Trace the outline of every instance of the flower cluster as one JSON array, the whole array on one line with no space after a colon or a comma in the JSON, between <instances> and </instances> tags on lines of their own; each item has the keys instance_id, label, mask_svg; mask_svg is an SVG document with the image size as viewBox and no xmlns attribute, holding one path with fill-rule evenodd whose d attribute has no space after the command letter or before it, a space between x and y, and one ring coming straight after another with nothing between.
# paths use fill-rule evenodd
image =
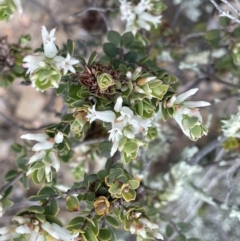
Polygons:
<instances>
[{"instance_id":1,"label":"flower cluster","mask_svg":"<svg viewBox=\"0 0 240 241\"><path fill-rule=\"evenodd\" d=\"M70 70L71 74L76 72L73 66L79 63L79 60L75 59L76 58L71 57L69 53L64 57L58 54L58 50L54 42L55 42L56 38L54 36L56 29L52 29L50 33L47 30L45 26L42 27L43 50L40 50L34 54L26 56L23 60L23 67L28 68L27 74L30 74L30 78L32 82L33 87L36 87L37 90L43 91L49 88L58 88L59 83L61 79L62 75L66 75Z\"/></svg>"},{"instance_id":2,"label":"flower cluster","mask_svg":"<svg viewBox=\"0 0 240 241\"><path fill-rule=\"evenodd\" d=\"M142 213L138 212L135 213L130 216L133 218L132 223L131 221L130 231L132 234L136 234L138 236L138 240L143 238L144 239L152 240L159 239L163 240L164 239L162 235L159 231L159 227L157 224L150 222L147 218L143 217L142 218Z\"/></svg>"},{"instance_id":3,"label":"flower cluster","mask_svg":"<svg viewBox=\"0 0 240 241\"><path fill-rule=\"evenodd\" d=\"M121 19L127 21L126 30L126 32L130 31L135 35L139 29L143 28L150 32L152 25L153 25L156 29L159 23L160 23L161 15L156 16L150 13L159 14L161 13L161 3L158 1L146 0L142 0L136 5L135 5L131 2L126 1L128 0L119 0L120 4Z\"/></svg>"},{"instance_id":4,"label":"flower cluster","mask_svg":"<svg viewBox=\"0 0 240 241\"><path fill-rule=\"evenodd\" d=\"M163 103L162 107L162 111L163 117L165 114L167 110L168 114L174 118L182 130L185 135L190 139L194 141L198 140L202 135L206 135L207 131L206 127L202 124L202 117L197 107L201 107L208 106L211 104L209 102L201 101L185 101L187 98L195 94L198 90L199 89L195 88L185 92L177 96L173 95L167 102Z\"/></svg>"},{"instance_id":5,"label":"flower cluster","mask_svg":"<svg viewBox=\"0 0 240 241\"><path fill-rule=\"evenodd\" d=\"M23 11L22 7L21 0L0 0L0 20L4 20L7 21L12 18L13 15L16 10L20 13L18 14L22 14Z\"/></svg>"},{"instance_id":6,"label":"flower cluster","mask_svg":"<svg viewBox=\"0 0 240 241\"><path fill-rule=\"evenodd\" d=\"M52 180L52 167L54 168L56 172L58 172L60 168L60 163L58 159L57 153L54 149L54 144L58 144L63 142L63 134L60 132L58 132L53 139L46 134L26 134L21 136L22 139L32 140L39 141L39 143L35 144L32 149L32 150L37 152L30 158L29 163L31 165L27 173L26 174L27 176L33 173L36 173L37 178L37 182L40 182L46 178L47 182L51 182Z\"/></svg>"},{"instance_id":7,"label":"flower cluster","mask_svg":"<svg viewBox=\"0 0 240 241\"><path fill-rule=\"evenodd\" d=\"M129 143L133 143L136 135L142 133L146 133L152 122L152 119L144 119L139 116L134 114L133 110L126 106L123 106L123 100L121 96L117 98L114 108L114 111L110 110L104 111L96 111L96 106L95 105L91 108L89 108L89 114L85 117L89 118L90 123L97 119L107 123L112 123L112 128L109 132L109 140L113 143L111 151L111 155L112 157L119 147L120 140L126 140L133 140L133 142L128 142L128 146L133 146ZM131 156L130 160L131 159L136 157L138 146L136 146L137 150L135 148L126 154L125 160ZM120 149L124 149L123 147ZM133 153L134 151L134 155L132 155Z\"/></svg>"},{"instance_id":8,"label":"flower cluster","mask_svg":"<svg viewBox=\"0 0 240 241\"><path fill-rule=\"evenodd\" d=\"M33 219L29 217L15 216L12 221L16 223L16 224L6 227L0 228L0 240L3 241L11 240L17 238L21 238L21 240L38 241L50 240L54 241L58 240L67 241L74 241L77 234L73 235L68 232L65 228L59 226L58 224L54 223L45 222L43 223L36 219Z\"/></svg>"}]
</instances>

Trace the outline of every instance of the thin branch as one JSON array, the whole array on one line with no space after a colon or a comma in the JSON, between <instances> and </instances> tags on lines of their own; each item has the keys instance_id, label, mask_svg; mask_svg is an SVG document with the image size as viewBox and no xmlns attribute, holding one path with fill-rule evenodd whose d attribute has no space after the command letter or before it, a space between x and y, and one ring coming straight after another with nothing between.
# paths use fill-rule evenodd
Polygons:
<instances>
[{"instance_id":1,"label":"thin branch","mask_svg":"<svg viewBox=\"0 0 240 241\"><path fill-rule=\"evenodd\" d=\"M224 3L230 8L237 14L240 16L240 11L234 6L229 2L226 0L220 0Z\"/></svg>"},{"instance_id":2,"label":"thin branch","mask_svg":"<svg viewBox=\"0 0 240 241\"><path fill-rule=\"evenodd\" d=\"M189 166L190 165L194 165L198 163L202 158L215 149L221 145L221 144L228 138L222 135L218 138L216 139L218 140L214 140L208 144L208 145L203 148L192 158L188 161Z\"/></svg>"},{"instance_id":3,"label":"thin branch","mask_svg":"<svg viewBox=\"0 0 240 241\"><path fill-rule=\"evenodd\" d=\"M188 41L186 40L193 38L206 36L204 35L207 33L203 32L199 32L195 33L191 33L185 36L181 41L183 42Z\"/></svg>"},{"instance_id":4,"label":"thin branch","mask_svg":"<svg viewBox=\"0 0 240 241\"><path fill-rule=\"evenodd\" d=\"M228 18L233 20L237 22L238 23L240 23L240 20L235 17L228 12L227 12L220 8L220 6L214 1L216 0L209 0L215 7L218 11L219 13L219 17L228 17Z\"/></svg>"},{"instance_id":5,"label":"thin branch","mask_svg":"<svg viewBox=\"0 0 240 241\"><path fill-rule=\"evenodd\" d=\"M94 139L83 141L79 143L74 144L74 145L71 146L75 148L82 146L83 145L89 145L101 143L109 140L106 138L97 138L99 139Z\"/></svg>"},{"instance_id":6,"label":"thin branch","mask_svg":"<svg viewBox=\"0 0 240 241\"><path fill-rule=\"evenodd\" d=\"M89 11L95 11L105 13L109 11L112 12L114 12L118 9L107 8L91 7L88 8L80 12L74 14L72 17L76 16L80 16Z\"/></svg>"},{"instance_id":7,"label":"thin branch","mask_svg":"<svg viewBox=\"0 0 240 241\"><path fill-rule=\"evenodd\" d=\"M43 129L48 127L49 126L53 125L56 123L51 123L37 127L38 128L31 128L30 126L30 128L20 125L13 121L2 113L3 112L0 112L0 116L1 116L6 120L6 124L9 126L21 129L21 130L30 131L35 131Z\"/></svg>"}]
</instances>

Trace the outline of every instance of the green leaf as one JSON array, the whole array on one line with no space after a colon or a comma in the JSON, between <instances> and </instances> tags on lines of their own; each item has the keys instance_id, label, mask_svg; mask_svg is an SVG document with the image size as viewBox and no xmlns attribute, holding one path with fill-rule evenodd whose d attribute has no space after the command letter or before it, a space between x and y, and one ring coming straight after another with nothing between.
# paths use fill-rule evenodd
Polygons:
<instances>
[{"instance_id":1,"label":"green leaf","mask_svg":"<svg viewBox=\"0 0 240 241\"><path fill-rule=\"evenodd\" d=\"M106 141L101 143L100 143L98 147L99 151L100 151L100 155L104 157L108 158L110 157L110 153L112 145L112 143L108 141Z\"/></svg>"},{"instance_id":2,"label":"green leaf","mask_svg":"<svg viewBox=\"0 0 240 241\"><path fill-rule=\"evenodd\" d=\"M133 63L136 61L138 56L137 51L129 51L128 53L124 55L124 60L128 62Z\"/></svg>"},{"instance_id":3,"label":"green leaf","mask_svg":"<svg viewBox=\"0 0 240 241\"><path fill-rule=\"evenodd\" d=\"M104 43L103 48L104 53L109 57L112 58L118 57L116 56L119 54L119 50L116 46L111 43Z\"/></svg>"},{"instance_id":4,"label":"green leaf","mask_svg":"<svg viewBox=\"0 0 240 241\"><path fill-rule=\"evenodd\" d=\"M83 224L84 220L84 218L82 217L75 217L77 218L73 218L67 225L67 229L71 231L79 231L81 228Z\"/></svg>"},{"instance_id":5,"label":"green leaf","mask_svg":"<svg viewBox=\"0 0 240 241\"><path fill-rule=\"evenodd\" d=\"M33 205L35 206L30 206L28 209L29 212L34 213L44 213L44 211L45 211L43 207L41 206Z\"/></svg>"},{"instance_id":6,"label":"green leaf","mask_svg":"<svg viewBox=\"0 0 240 241\"><path fill-rule=\"evenodd\" d=\"M200 239L196 238L191 238L187 239L187 241L202 241Z\"/></svg>"},{"instance_id":7,"label":"green leaf","mask_svg":"<svg viewBox=\"0 0 240 241\"><path fill-rule=\"evenodd\" d=\"M85 232L86 236L87 237L89 241L91 240L92 241L98 241L98 240L95 235L91 229L87 229Z\"/></svg>"},{"instance_id":8,"label":"green leaf","mask_svg":"<svg viewBox=\"0 0 240 241\"><path fill-rule=\"evenodd\" d=\"M121 37L121 46L127 48L131 46L131 45L134 41L134 36L132 32L126 32L128 33L124 33Z\"/></svg>"},{"instance_id":9,"label":"green leaf","mask_svg":"<svg viewBox=\"0 0 240 241\"><path fill-rule=\"evenodd\" d=\"M119 228L119 223L117 219L111 216L106 216L106 220L109 224L115 228Z\"/></svg>"},{"instance_id":10,"label":"green leaf","mask_svg":"<svg viewBox=\"0 0 240 241\"><path fill-rule=\"evenodd\" d=\"M87 65L90 66L92 65L95 60L97 56L97 52L95 51L94 51L89 58Z\"/></svg>"},{"instance_id":11,"label":"green leaf","mask_svg":"<svg viewBox=\"0 0 240 241\"><path fill-rule=\"evenodd\" d=\"M193 228L193 227L190 223L180 222L178 223L177 224L177 225L180 229L181 232L187 232Z\"/></svg>"},{"instance_id":12,"label":"green leaf","mask_svg":"<svg viewBox=\"0 0 240 241\"><path fill-rule=\"evenodd\" d=\"M114 31L109 31L107 34L107 39L108 39L110 43L114 44L115 46L119 45L121 40L121 36L118 32Z\"/></svg>"},{"instance_id":13,"label":"green leaf","mask_svg":"<svg viewBox=\"0 0 240 241\"><path fill-rule=\"evenodd\" d=\"M71 212L75 212L79 210L80 206L80 204L78 198L74 196L67 196L66 199L66 207L67 211Z\"/></svg>"},{"instance_id":14,"label":"green leaf","mask_svg":"<svg viewBox=\"0 0 240 241\"><path fill-rule=\"evenodd\" d=\"M45 210L44 214L48 215L55 216L57 215L59 211L59 207L57 202L56 199L51 199L50 201L50 205L45 207Z\"/></svg>"},{"instance_id":15,"label":"green leaf","mask_svg":"<svg viewBox=\"0 0 240 241\"><path fill-rule=\"evenodd\" d=\"M60 84L58 88L57 87L56 92L57 96L63 93L64 91L67 87L67 85L65 84Z\"/></svg>"},{"instance_id":16,"label":"green leaf","mask_svg":"<svg viewBox=\"0 0 240 241\"><path fill-rule=\"evenodd\" d=\"M59 219L55 217L50 215L47 215L45 216L47 221L51 223L55 223L59 225L61 228L63 225Z\"/></svg>"},{"instance_id":17,"label":"green leaf","mask_svg":"<svg viewBox=\"0 0 240 241\"><path fill-rule=\"evenodd\" d=\"M72 123L75 119L75 118L71 112L70 114L68 114L64 115L61 119L61 122L68 123Z\"/></svg>"},{"instance_id":18,"label":"green leaf","mask_svg":"<svg viewBox=\"0 0 240 241\"><path fill-rule=\"evenodd\" d=\"M37 170L37 179L40 184L44 179L45 175L45 168L44 167L42 168Z\"/></svg>"},{"instance_id":19,"label":"green leaf","mask_svg":"<svg viewBox=\"0 0 240 241\"><path fill-rule=\"evenodd\" d=\"M14 152L18 153L22 152L23 148L23 146L19 144L15 143L14 142L11 146L11 148Z\"/></svg>"},{"instance_id":20,"label":"green leaf","mask_svg":"<svg viewBox=\"0 0 240 241\"><path fill-rule=\"evenodd\" d=\"M67 42L67 49L68 53L72 56L74 53L74 42L70 39L68 39Z\"/></svg>"},{"instance_id":21,"label":"green leaf","mask_svg":"<svg viewBox=\"0 0 240 241\"><path fill-rule=\"evenodd\" d=\"M128 183L130 184L130 188L133 189L137 189L139 187L140 183L138 180L129 180Z\"/></svg>"},{"instance_id":22,"label":"green leaf","mask_svg":"<svg viewBox=\"0 0 240 241\"><path fill-rule=\"evenodd\" d=\"M112 235L111 231L107 230L109 229L103 228L105 229L100 229L98 237L101 241L107 241L111 239Z\"/></svg>"},{"instance_id":23,"label":"green leaf","mask_svg":"<svg viewBox=\"0 0 240 241\"><path fill-rule=\"evenodd\" d=\"M171 225L167 225L166 228L166 235L167 237L171 237L173 235L174 231L174 230Z\"/></svg>"},{"instance_id":24,"label":"green leaf","mask_svg":"<svg viewBox=\"0 0 240 241\"><path fill-rule=\"evenodd\" d=\"M46 222L45 215L44 215L40 213L36 213L35 215L38 220L43 223Z\"/></svg>"},{"instance_id":25,"label":"green leaf","mask_svg":"<svg viewBox=\"0 0 240 241\"><path fill-rule=\"evenodd\" d=\"M208 40L213 40L221 38L220 37L220 31L215 29L216 30L212 30L208 31L205 35L205 38Z\"/></svg>"},{"instance_id":26,"label":"green leaf","mask_svg":"<svg viewBox=\"0 0 240 241\"><path fill-rule=\"evenodd\" d=\"M36 195L30 196L29 200L32 201L37 201L46 200L49 196L46 194L42 194L44 195Z\"/></svg>"},{"instance_id":27,"label":"green leaf","mask_svg":"<svg viewBox=\"0 0 240 241\"><path fill-rule=\"evenodd\" d=\"M18 171L14 170L9 170L11 171L8 171L4 178L4 180L8 182L12 180L18 175Z\"/></svg>"},{"instance_id":28,"label":"green leaf","mask_svg":"<svg viewBox=\"0 0 240 241\"><path fill-rule=\"evenodd\" d=\"M108 175L108 171L106 169L102 169L104 170L100 170L97 174L98 178L101 182L104 182L105 181L105 177Z\"/></svg>"},{"instance_id":29,"label":"green leaf","mask_svg":"<svg viewBox=\"0 0 240 241\"><path fill-rule=\"evenodd\" d=\"M181 234L177 236L174 241L187 241L186 236L182 234Z\"/></svg>"}]
</instances>

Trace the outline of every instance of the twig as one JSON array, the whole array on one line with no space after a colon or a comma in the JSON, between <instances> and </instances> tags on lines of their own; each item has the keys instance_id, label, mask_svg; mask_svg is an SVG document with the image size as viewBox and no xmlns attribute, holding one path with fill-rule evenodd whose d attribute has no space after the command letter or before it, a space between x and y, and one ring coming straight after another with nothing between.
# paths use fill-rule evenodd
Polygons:
<instances>
[{"instance_id":1,"label":"twig","mask_svg":"<svg viewBox=\"0 0 240 241\"><path fill-rule=\"evenodd\" d=\"M76 148L81 146L84 145L89 145L96 144L107 141L109 140L106 138L97 138L99 139L94 139L83 141L79 143L77 143L71 147L73 147Z\"/></svg>"},{"instance_id":2,"label":"twig","mask_svg":"<svg viewBox=\"0 0 240 241\"><path fill-rule=\"evenodd\" d=\"M89 11L95 11L105 13L109 11L112 12L114 12L118 9L107 8L91 7L88 8L80 12L74 14L72 17L75 16L80 16Z\"/></svg>"},{"instance_id":3,"label":"twig","mask_svg":"<svg viewBox=\"0 0 240 241\"><path fill-rule=\"evenodd\" d=\"M201 37L205 35L207 33L203 32L198 32L196 33L191 33L185 36L181 41L183 42L187 40L192 38Z\"/></svg>"},{"instance_id":4,"label":"twig","mask_svg":"<svg viewBox=\"0 0 240 241\"><path fill-rule=\"evenodd\" d=\"M0 112L0 116L1 116L6 120L6 124L9 126L14 126L12 127L18 128L22 130L29 131L35 131L40 130L46 128L51 125L53 125L56 123L48 123L50 124L40 126L36 128L31 128L31 127L29 128L18 124L13 121L9 118L5 116L2 112Z\"/></svg>"},{"instance_id":5,"label":"twig","mask_svg":"<svg viewBox=\"0 0 240 241\"><path fill-rule=\"evenodd\" d=\"M190 165L194 165L198 163L202 158L215 149L221 145L221 144L228 138L222 135L216 140L214 140L208 144L208 145L203 148L192 158L188 161L189 166Z\"/></svg>"},{"instance_id":6,"label":"twig","mask_svg":"<svg viewBox=\"0 0 240 241\"><path fill-rule=\"evenodd\" d=\"M219 13L219 17L228 17L228 18L233 20L237 22L238 23L240 23L240 20L235 17L228 12L227 12L220 8L220 6L214 1L216 0L209 0L215 7L218 11Z\"/></svg>"},{"instance_id":7,"label":"twig","mask_svg":"<svg viewBox=\"0 0 240 241\"><path fill-rule=\"evenodd\" d=\"M240 15L240 11L236 8L229 2L226 0L220 0L224 3L230 8L237 14Z\"/></svg>"}]
</instances>

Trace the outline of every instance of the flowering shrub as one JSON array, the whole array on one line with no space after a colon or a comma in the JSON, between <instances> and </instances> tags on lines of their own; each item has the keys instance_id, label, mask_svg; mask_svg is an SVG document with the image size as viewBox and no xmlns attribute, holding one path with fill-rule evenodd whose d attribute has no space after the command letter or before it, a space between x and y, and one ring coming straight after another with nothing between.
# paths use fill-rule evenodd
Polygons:
<instances>
[{"instance_id":1,"label":"flowering shrub","mask_svg":"<svg viewBox=\"0 0 240 241\"><path fill-rule=\"evenodd\" d=\"M207 75L204 65L185 62L184 42L177 39L179 34L175 28L166 26L161 13L167 8L160 0L120 0L113 3L126 25L125 30L121 32L110 30L106 33L106 41L88 56L81 55L71 38L67 40L64 48L59 47L56 28L50 30L43 26L41 31L42 45L32 51L29 46L30 36L22 36L17 44L10 44L5 36L0 39L0 87L9 87L17 78L21 78L24 85L30 85L42 93L51 91L62 99L67 110L61 114L61 121L48 126L40 133L26 133L20 136L22 140L21 144L13 143L12 148L16 155L17 170L10 170L5 177L7 184L0 189L0 217L4 216L5 212L14 204L11 195L14 182L20 180L26 189L31 180L38 188L37 193L28 199L34 203L14 216L10 226L0 228L0 241L10 240L17 241L21 240L38 241L50 240L87 241L108 241L118 240L116 229L121 228L136 236L137 240L180 240L196 241L200 239L185 236L184 231L185 223L174 223L171 217L159 211L169 202L178 200L185 188L189 188L199 200L219 208L230 210L232 218L239 215L233 207L224 206L195 185L193 177L203 170L202 168L189 166L199 162L197 148L184 149L180 162L171 166L165 176L161 177L166 186L161 188L160 180L151 182L151 177L144 172L149 170L150 160L168 152L174 134L182 132L187 138L194 142L209 133L198 108L210 106L213 102L188 100L202 88L195 88L195 84L178 92L179 78L162 68L166 59L171 61L175 58L180 62L179 69L193 69L197 74L201 73L211 77L213 71L207 70ZM230 19L238 21L233 16L216 8L224 17L223 30L206 30L204 37L208 47L212 48L209 54L215 67L216 73L225 73L228 66L233 66L227 74L233 78L237 76L236 68L239 64L239 45L237 35L240 27L231 26ZM219 142L225 150L236 151L239 146L239 112L227 120L223 120L221 130L224 137ZM80 144L90 145L80 151L81 165L75 166L72 172L74 176L81 180L66 188L60 185L59 173L64 170L63 162L73 167L74 146ZM2 0L0 4L0 20L9 21L16 10L22 15L21 0L6 1ZM91 160L100 160L103 164L102 169L87 173L85 165ZM221 39L229 38L228 54L214 53L215 48L221 47ZM62 223L58 215L62 209L72 214L68 223ZM164 133L164 126L176 122L178 129L172 129L168 138ZM88 138L89 131L101 132L97 142ZM155 41L150 34L161 30L161 42ZM90 7L90 11L105 13L108 8ZM209 147L210 151L203 150L204 155L217 147ZM154 55L156 50L161 52L157 59ZM167 123L158 124L160 119ZM173 186L172 178L177 181ZM238 84L231 84L235 89ZM60 205L60 201L64 201L64 205ZM188 164L182 159L188 159ZM220 79L220 83L226 83Z\"/></svg>"}]
</instances>

